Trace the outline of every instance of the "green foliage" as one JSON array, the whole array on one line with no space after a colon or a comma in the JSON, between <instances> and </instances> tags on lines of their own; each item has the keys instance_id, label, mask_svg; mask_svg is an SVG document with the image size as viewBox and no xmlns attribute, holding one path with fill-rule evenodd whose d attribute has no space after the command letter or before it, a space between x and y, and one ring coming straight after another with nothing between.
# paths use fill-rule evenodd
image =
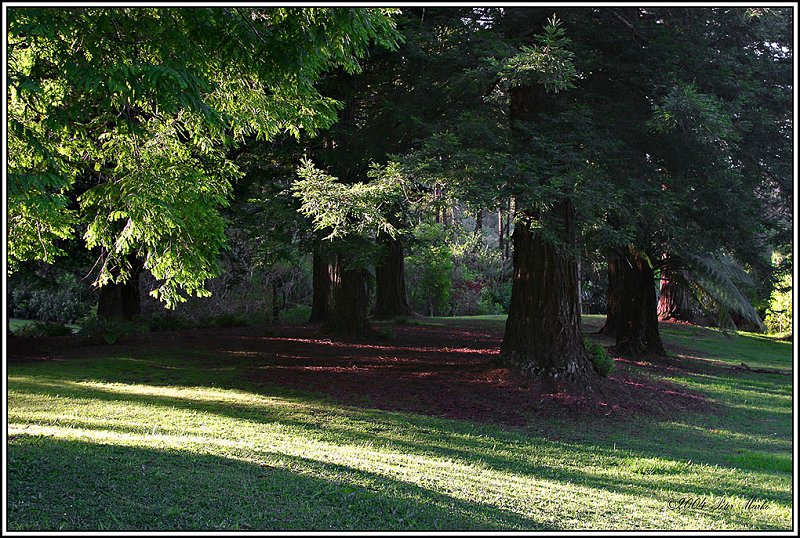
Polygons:
<instances>
[{"instance_id":1,"label":"green foliage","mask_svg":"<svg viewBox=\"0 0 800 538\"><path fill-rule=\"evenodd\" d=\"M677 131L683 136L690 136L699 143L710 146L725 146L728 140L736 141L739 135L734 131L731 117L727 114L721 101L714 96L701 93L698 89L696 84L691 83L681 87L674 87L654 108L653 116L649 124L656 133L666 133Z\"/></svg>"},{"instance_id":2,"label":"green foliage","mask_svg":"<svg viewBox=\"0 0 800 538\"><path fill-rule=\"evenodd\" d=\"M585 342L585 346L590 355L590 359L596 371L601 375L605 377L614 372L616 368L613 358L609 356L605 347L600 344L592 342Z\"/></svg>"},{"instance_id":3,"label":"green foliage","mask_svg":"<svg viewBox=\"0 0 800 538\"><path fill-rule=\"evenodd\" d=\"M398 233L392 222L390 208L395 207L400 200L402 192L398 179L399 171L392 165L386 167L372 166L368 175L373 181L367 182L345 183L317 168L310 159L304 158L296 171L300 179L291 186L295 196L301 200L300 212L311 219L316 230L329 230L326 241L351 235L388 234L393 237Z\"/></svg>"},{"instance_id":4,"label":"green foliage","mask_svg":"<svg viewBox=\"0 0 800 538\"><path fill-rule=\"evenodd\" d=\"M445 231L441 225L436 224L422 223L414 228L412 233L415 240L411 253L406 258L406 272L407 276L410 302L415 309L425 312L431 316L443 314L452 291L453 256L451 250L445 243Z\"/></svg>"},{"instance_id":5,"label":"green foliage","mask_svg":"<svg viewBox=\"0 0 800 538\"><path fill-rule=\"evenodd\" d=\"M286 309L281 313L280 320L282 322L293 324L305 323L309 320L311 313L311 307L307 305L299 304Z\"/></svg>"},{"instance_id":6,"label":"green foliage","mask_svg":"<svg viewBox=\"0 0 800 538\"><path fill-rule=\"evenodd\" d=\"M767 328L770 333L784 333L788 331L792 331L793 309L793 276L791 268L791 263L789 263L789 270L784 272L780 275L773 288L770 297L769 305L764 322ZM780 265L782 258L777 252L773 256L773 264Z\"/></svg>"},{"instance_id":7,"label":"green foliage","mask_svg":"<svg viewBox=\"0 0 800 538\"><path fill-rule=\"evenodd\" d=\"M723 252L711 255L691 255L687 257L691 265L691 274L687 289L694 289L700 304L703 308L716 314L720 328L735 328L730 313L738 314L762 331L766 328L764 323L747 296L742 290L753 285L752 277L746 272L736 260L726 253Z\"/></svg>"},{"instance_id":8,"label":"green foliage","mask_svg":"<svg viewBox=\"0 0 800 538\"><path fill-rule=\"evenodd\" d=\"M149 331L154 332L187 329L196 326L193 322L182 317L172 315L168 316L164 315L155 315L146 319L145 322Z\"/></svg>"},{"instance_id":9,"label":"green foliage","mask_svg":"<svg viewBox=\"0 0 800 538\"><path fill-rule=\"evenodd\" d=\"M60 322L40 321L36 321L18 328L14 332L14 336L37 338L59 336L69 336L73 334L72 328Z\"/></svg>"},{"instance_id":10,"label":"green foliage","mask_svg":"<svg viewBox=\"0 0 800 538\"><path fill-rule=\"evenodd\" d=\"M117 320L100 319L92 316L88 317L81 321L81 325L77 334L79 338L89 343L95 344L114 345L133 335L140 334L147 332L147 325L140 322Z\"/></svg>"},{"instance_id":11,"label":"green foliage","mask_svg":"<svg viewBox=\"0 0 800 538\"><path fill-rule=\"evenodd\" d=\"M379 338L386 340L391 341L395 340L398 336L391 326L386 325L377 329L376 334Z\"/></svg>"},{"instance_id":12,"label":"green foliage","mask_svg":"<svg viewBox=\"0 0 800 538\"><path fill-rule=\"evenodd\" d=\"M312 134L334 122L338 103L319 94L314 86L322 72L339 66L354 73L370 42L393 48L398 38L388 9L221 8L75 8L65 9L16 7L8 10L9 268L14 271L19 261L38 258L49 262L62 251L55 240L70 237L79 220L86 224L84 236L88 248L101 247L105 255L96 284L126 280L129 270L125 260L131 254L140 258L159 283L152 293L170 308L185 300L183 293L206 296L205 281L217 273L216 255L226 242L219 208L229 203L230 183L241 176L224 151L247 138L269 139L284 131L298 137L302 129ZM67 197L77 195L79 204L74 211Z\"/></svg>"},{"instance_id":13,"label":"green foliage","mask_svg":"<svg viewBox=\"0 0 800 538\"><path fill-rule=\"evenodd\" d=\"M204 327L238 327L247 326L251 321L243 315L230 313L224 313L198 321L198 325Z\"/></svg>"},{"instance_id":14,"label":"green foliage","mask_svg":"<svg viewBox=\"0 0 800 538\"><path fill-rule=\"evenodd\" d=\"M546 90L555 93L576 87L572 81L577 75L577 71L573 62L574 54L569 48L572 42L567 36L561 22L553 15L545 25L543 33L536 36L537 45L532 47L524 45L520 48L520 53L507 59L500 72L502 77L512 86L535 84L542 84Z\"/></svg>"},{"instance_id":15,"label":"green foliage","mask_svg":"<svg viewBox=\"0 0 800 538\"><path fill-rule=\"evenodd\" d=\"M32 271L13 275L8 281L9 303L9 314L15 317L53 322L74 323L88 314L91 308L92 299L87 285L79 280L73 273L59 269L52 268L46 276L38 276Z\"/></svg>"}]
</instances>

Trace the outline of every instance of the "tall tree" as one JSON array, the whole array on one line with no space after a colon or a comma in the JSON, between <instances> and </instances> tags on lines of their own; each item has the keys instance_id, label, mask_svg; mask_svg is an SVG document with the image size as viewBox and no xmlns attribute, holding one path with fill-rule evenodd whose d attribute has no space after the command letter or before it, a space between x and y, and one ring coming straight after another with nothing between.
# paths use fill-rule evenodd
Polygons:
<instances>
[{"instance_id":1,"label":"tall tree","mask_svg":"<svg viewBox=\"0 0 800 538\"><path fill-rule=\"evenodd\" d=\"M183 294L208 295L203 283L217 273L216 257L225 240L225 223L218 210L229 202L230 183L241 174L224 151L250 137L268 139L281 132L314 132L334 122L338 103L319 94L314 85L322 72L338 66L354 72L370 41L392 47L397 37L387 9L190 8L14 8L8 10L8 134L9 269L19 261L36 258L50 261L59 253L58 240L72 237L79 223L88 249L98 248L103 254L96 283L101 286L130 280L135 259L158 280L158 287L150 292L170 307L186 299ZM68 208L71 196L79 200L78 209Z\"/></svg>"},{"instance_id":2,"label":"tall tree","mask_svg":"<svg viewBox=\"0 0 800 538\"><path fill-rule=\"evenodd\" d=\"M765 241L778 221L767 222L763 197L765 178L773 172L786 178L762 134L769 129L781 155L787 151L786 125L790 87L786 76L791 49L785 46L784 14L737 8L676 9L642 8L598 10L592 47L605 58L597 76L586 82L597 112L616 122L611 134L622 145L607 162L614 188L624 201L613 210L611 222L619 238L609 250L609 314L605 328L629 352L657 351L662 348L654 315L648 311L634 317L647 323L622 323L621 304L635 304L651 310L653 286L634 288L614 285L615 272L637 268L651 275L686 270L688 279L694 282L725 271L708 271L709 265L727 252L754 269L765 268ZM743 298L728 279L722 279L726 296ZM753 312L745 300L732 305L743 312ZM635 288L648 295L648 299L632 297Z\"/></svg>"}]
</instances>

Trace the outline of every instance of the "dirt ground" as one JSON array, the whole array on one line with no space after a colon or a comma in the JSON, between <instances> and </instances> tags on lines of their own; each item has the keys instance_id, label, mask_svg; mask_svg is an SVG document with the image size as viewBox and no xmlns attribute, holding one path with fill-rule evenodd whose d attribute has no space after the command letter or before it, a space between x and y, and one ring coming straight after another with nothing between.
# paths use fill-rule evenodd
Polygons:
<instances>
[{"instance_id":1,"label":"dirt ground","mask_svg":"<svg viewBox=\"0 0 800 538\"><path fill-rule=\"evenodd\" d=\"M251 382L323 393L344 404L523 427L532 417L609 417L616 420L635 415L666 417L687 412L714 413L714 405L699 395L658 378L655 362L616 358L617 370L607 378L599 380L592 391L561 385L546 385L490 364L499 352L503 327L475 324L456 325L451 322L441 326L417 325L387 325L389 335L349 339L339 339L326 334L317 327L301 325L279 326L274 336L262 336L256 328L217 328L151 333L130 338L115 349L130 354L159 352L191 356L219 357L220 366L232 357L246 358L246 370L240 373ZM80 343L69 336L43 339L9 338L7 348L9 361L48 360L68 360L73 357L100 356L110 353L111 347ZM672 370L676 367L676 360L664 357Z\"/></svg>"}]
</instances>

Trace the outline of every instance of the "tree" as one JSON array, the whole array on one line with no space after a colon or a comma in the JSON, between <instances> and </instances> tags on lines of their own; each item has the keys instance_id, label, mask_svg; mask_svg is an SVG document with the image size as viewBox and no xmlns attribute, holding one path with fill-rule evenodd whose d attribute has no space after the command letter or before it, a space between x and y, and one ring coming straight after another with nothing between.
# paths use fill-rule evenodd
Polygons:
<instances>
[{"instance_id":1,"label":"tree","mask_svg":"<svg viewBox=\"0 0 800 538\"><path fill-rule=\"evenodd\" d=\"M391 169L372 168L363 182L345 183L316 167L310 159L304 159L296 172L300 178L292 184L293 195L301 200L300 212L311 219L316 230L330 232L322 239L324 248L317 251L324 254L314 262L320 265L314 277L324 280L318 284L327 290L321 308L328 308L327 317L322 321L338 334L348 336L359 336L369 333L371 329L367 316L369 296L367 292L365 268L375 257L373 236L396 235L397 231L387 214L386 208L395 206L400 200L400 185L394 180Z\"/></svg>"},{"instance_id":2,"label":"tree","mask_svg":"<svg viewBox=\"0 0 800 538\"><path fill-rule=\"evenodd\" d=\"M499 361L522 372L546 379L590 383L595 375L581 337L577 287L575 203L589 178L600 174L591 164L592 151L585 142L594 128L571 91L576 74L569 40L561 26L548 10L509 10L482 12L481 23L464 16L462 26L472 34L460 54L470 63L460 74L466 82L458 86L451 79L450 119L406 160L415 178L438 178L452 196L472 201L478 206L494 206L513 197L517 216L513 238L514 276L509 314ZM531 37L529 29L545 27L544 33Z\"/></svg>"},{"instance_id":3,"label":"tree","mask_svg":"<svg viewBox=\"0 0 800 538\"><path fill-rule=\"evenodd\" d=\"M224 152L251 137L267 140L279 133L315 132L334 123L338 102L320 95L313 85L323 72L337 66L354 72L370 41L392 48L397 37L388 9L106 8L15 8L9 9L9 88L8 125L9 269L25 259L51 260L62 251L58 244L81 228L87 248L101 250L97 286L130 281L139 264L160 282L151 293L170 307L186 299L183 294L207 295L203 282L217 273L216 256L225 243L225 222L218 210L229 202L231 183L241 174Z\"/></svg>"},{"instance_id":4,"label":"tree","mask_svg":"<svg viewBox=\"0 0 800 538\"><path fill-rule=\"evenodd\" d=\"M636 305L651 309L654 286L632 288L614 285L612 271L639 268L652 276L657 270L676 279L682 270L693 287L715 275L724 277L726 270L707 271L709 264L729 254L755 271L764 271L767 249L765 239L782 226L778 221L763 218L771 213L764 199L764 177L785 177L764 134L770 130L778 155L788 152L786 131L789 91L787 58L792 56L786 40L783 15L744 9L672 9L628 8L598 11L594 47L609 59L588 87L598 113L618 121L611 135L622 143L607 165L613 185L624 201L611 211L610 223L620 238L609 251L609 309L605 332L614 335L628 352L656 352L662 348L654 315L643 312L635 317L646 324L622 324L620 305ZM722 278L713 286L715 302L750 316L752 308L746 300L726 301L744 297L730 278ZM635 288L648 295L647 300L630 296Z\"/></svg>"}]
</instances>

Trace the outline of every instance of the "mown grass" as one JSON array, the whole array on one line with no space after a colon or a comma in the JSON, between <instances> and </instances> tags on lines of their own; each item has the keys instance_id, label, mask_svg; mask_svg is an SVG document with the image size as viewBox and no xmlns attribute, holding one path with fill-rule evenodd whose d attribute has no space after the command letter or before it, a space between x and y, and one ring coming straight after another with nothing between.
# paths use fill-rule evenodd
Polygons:
<instances>
[{"instance_id":1,"label":"mown grass","mask_svg":"<svg viewBox=\"0 0 800 538\"><path fill-rule=\"evenodd\" d=\"M675 416L666 420L628 419L543 420L532 417L526 428L512 429L423 415L344 406L317 394L254 383L245 374L254 358L232 355L223 358L196 353L139 353L110 348L106 356L59 362L9 363L8 368L8 529L18 530L368 529L372 530L439 529L790 529L792 524L792 377L742 372L724 366L747 362L751 367L792 368L791 346L745 335L732 338L671 325L664 330L664 340L686 352L687 371L669 374L669 379L715 400L720 411L712 415ZM501 326L501 318L481 320L437 319L437 323Z\"/></svg>"}]
</instances>

